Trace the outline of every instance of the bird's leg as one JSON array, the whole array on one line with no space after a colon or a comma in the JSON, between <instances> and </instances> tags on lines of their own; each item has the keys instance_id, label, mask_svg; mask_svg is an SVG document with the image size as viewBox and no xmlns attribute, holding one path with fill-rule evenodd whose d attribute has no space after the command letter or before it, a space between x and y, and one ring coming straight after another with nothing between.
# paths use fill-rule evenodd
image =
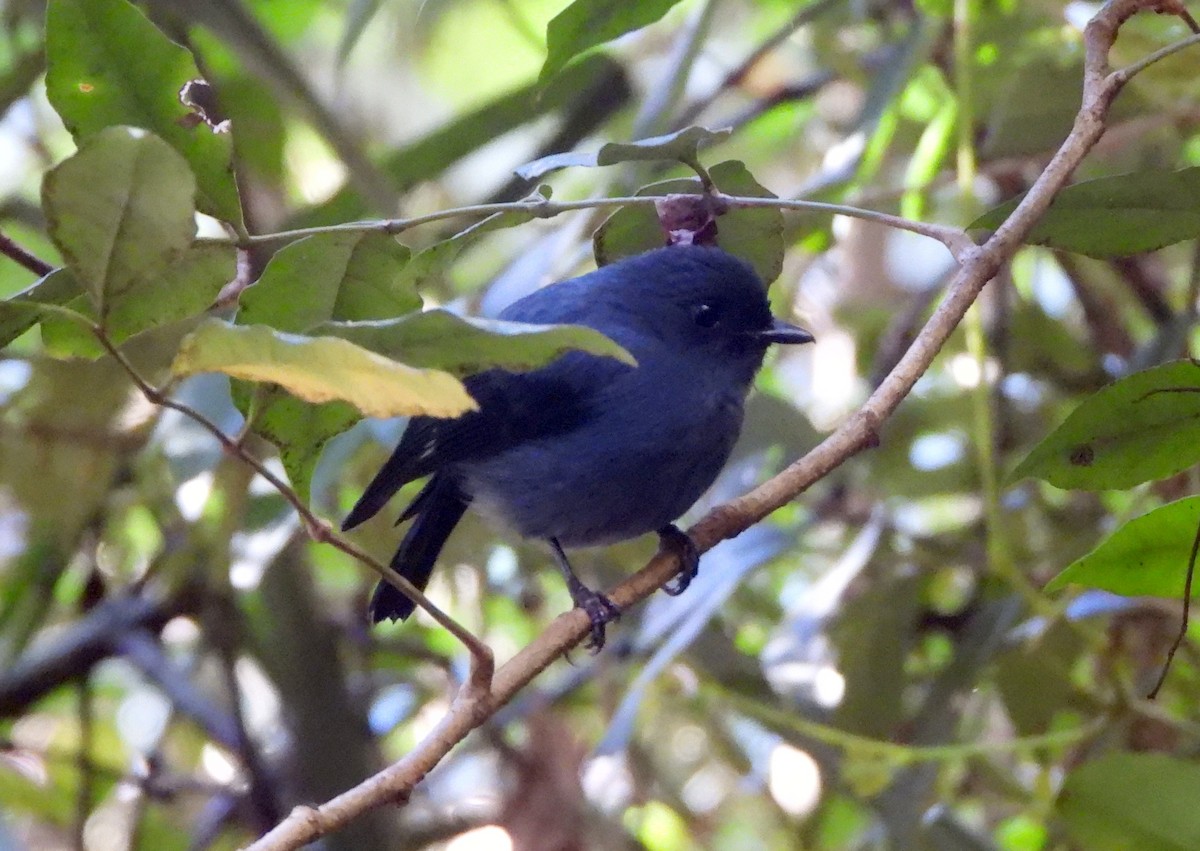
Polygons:
<instances>
[{"instance_id":1,"label":"bird's leg","mask_svg":"<svg viewBox=\"0 0 1200 851\"><path fill-rule=\"evenodd\" d=\"M669 524L656 531L660 538L660 550L670 549L675 551L680 561L680 570L674 579L663 586L663 590L669 595L677 596L686 590L694 578L698 575L700 555L696 546L690 537L673 524Z\"/></svg>"},{"instance_id":2,"label":"bird's leg","mask_svg":"<svg viewBox=\"0 0 1200 851\"><path fill-rule=\"evenodd\" d=\"M591 623L591 634L586 646L595 654L605 645L605 625L619 618L622 611L606 596L589 588L581 582L574 572L558 540L549 539L557 566L562 574L575 606L584 610Z\"/></svg>"}]
</instances>

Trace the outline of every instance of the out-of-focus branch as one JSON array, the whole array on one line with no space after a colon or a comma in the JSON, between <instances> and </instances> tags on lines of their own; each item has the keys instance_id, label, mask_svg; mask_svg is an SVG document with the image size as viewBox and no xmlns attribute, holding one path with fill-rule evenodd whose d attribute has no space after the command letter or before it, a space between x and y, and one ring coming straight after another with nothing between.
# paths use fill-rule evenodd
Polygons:
<instances>
[{"instance_id":1,"label":"out-of-focus branch","mask_svg":"<svg viewBox=\"0 0 1200 851\"><path fill-rule=\"evenodd\" d=\"M100 602L79 621L52 638L34 646L0 676L0 718L20 715L34 702L69 680L84 676L93 665L121 650L123 638L141 631L156 633L170 620L178 615L194 612L196 595L182 591L166 599L158 599L144 593L116 597Z\"/></svg>"},{"instance_id":2,"label":"out-of-focus branch","mask_svg":"<svg viewBox=\"0 0 1200 851\"><path fill-rule=\"evenodd\" d=\"M1077 166L1101 137L1111 104L1129 78L1129 73L1109 71L1108 54L1122 23L1141 10L1176 12L1179 4L1152 0L1111 0L1100 9L1084 31L1086 55L1083 102L1070 133L1020 204L984 245L959 252L960 267L945 296L911 346L862 407L822 443L777 476L742 497L712 511L688 531L701 552L740 533L792 499L861 450L877 443L879 429L923 375L989 280L1010 259ZM588 635L590 625L583 611L573 610L562 615L496 673L489 691L464 687L436 727L409 754L380 773L318 807L297 807L284 822L251 846L251 851L295 849L351 822L370 809L406 800L417 783L457 744L556 659ZM611 600L623 609L647 597L675 575L679 566L675 555L660 552L646 567L610 591Z\"/></svg>"},{"instance_id":3,"label":"out-of-focus branch","mask_svg":"<svg viewBox=\"0 0 1200 851\"><path fill-rule=\"evenodd\" d=\"M10 238L0 232L0 253L12 259L27 269L40 277L47 275L54 269L52 265L42 260L17 244Z\"/></svg>"}]
</instances>

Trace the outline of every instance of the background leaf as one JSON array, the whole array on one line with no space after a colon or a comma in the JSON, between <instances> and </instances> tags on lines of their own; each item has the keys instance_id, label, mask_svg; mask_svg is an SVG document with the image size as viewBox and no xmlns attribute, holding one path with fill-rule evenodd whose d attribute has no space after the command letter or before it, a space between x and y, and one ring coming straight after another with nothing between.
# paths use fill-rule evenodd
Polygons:
<instances>
[{"instance_id":1,"label":"background leaf","mask_svg":"<svg viewBox=\"0 0 1200 851\"><path fill-rule=\"evenodd\" d=\"M1200 793L1200 767L1191 762L1151 753L1112 753L1084 764L1068 774L1056 805L1075 840L1091 851L1118 851L1135 848L1141 851L1184 851L1200 846L1200 814L1191 804Z\"/></svg>"},{"instance_id":2,"label":"background leaf","mask_svg":"<svg viewBox=\"0 0 1200 851\"><path fill-rule=\"evenodd\" d=\"M735 208L716 218L717 245L750 263L766 284L776 280L782 268L784 250L782 213L778 209L762 208ZM646 206L630 206L619 209L603 222L593 235L593 246L598 265L605 265L623 257L631 256L663 245L665 240L656 211ZM712 166L708 171L720 190L729 194L757 197L775 197L759 184L740 161L726 161ZM636 194L700 193L702 187L697 177L659 182L641 187Z\"/></svg>"},{"instance_id":3,"label":"background leaf","mask_svg":"<svg viewBox=\"0 0 1200 851\"><path fill-rule=\"evenodd\" d=\"M307 237L285 246L274 255L257 282L243 294L237 320L239 324L268 324L282 331L303 332L321 322L334 319L351 320L388 318L420 308L421 299L403 275L410 256L409 250L390 236L377 233L324 233Z\"/></svg>"}]
</instances>

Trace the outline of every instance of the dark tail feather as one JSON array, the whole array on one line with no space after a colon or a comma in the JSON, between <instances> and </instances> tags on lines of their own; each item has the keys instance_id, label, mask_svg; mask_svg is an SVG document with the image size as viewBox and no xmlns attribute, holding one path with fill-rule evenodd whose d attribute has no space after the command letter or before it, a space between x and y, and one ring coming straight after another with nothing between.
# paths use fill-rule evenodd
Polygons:
<instances>
[{"instance_id":1,"label":"dark tail feather","mask_svg":"<svg viewBox=\"0 0 1200 851\"><path fill-rule=\"evenodd\" d=\"M406 467L408 463L407 453L398 446L381 469L376 474L341 525L342 531L348 531L375 515L396 493L405 484L414 478Z\"/></svg>"},{"instance_id":2,"label":"dark tail feather","mask_svg":"<svg viewBox=\"0 0 1200 851\"><path fill-rule=\"evenodd\" d=\"M454 482L435 475L427 484L405 512L405 517L415 515L416 519L407 532L391 561L391 567L422 591L427 585L437 558L448 537L463 515L469 502ZM385 619L407 619L415 609L415 604L393 586L381 581L375 588L368 608L372 623L378 623Z\"/></svg>"}]
</instances>

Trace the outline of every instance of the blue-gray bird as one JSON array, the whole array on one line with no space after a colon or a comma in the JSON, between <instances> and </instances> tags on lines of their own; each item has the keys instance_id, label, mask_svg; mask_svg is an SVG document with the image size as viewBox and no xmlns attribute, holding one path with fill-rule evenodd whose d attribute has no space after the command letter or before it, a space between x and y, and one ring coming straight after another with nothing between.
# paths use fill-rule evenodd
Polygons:
<instances>
[{"instance_id":1,"label":"blue-gray bird","mask_svg":"<svg viewBox=\"0 0 1200 851\"><path fill-rule=\"evenodd\" d=\"M563 549L608 544L654 532L680 550L684 568L667 592L680 594L695 573L699 558L689 539L672 524L713 482L727 460L742 426L744 400L770 343L811 343L809 332L771 316L764 284L749 264L716 247L671 246L624 259L579 277L551 285L517 301L499 314L501 319L534 324L576 324L593 328L619 343L637 360L637 367L583 352L571 352L539 370L517 373L494 369L465 378L464 384L480 408L455 419L412 418L397 447L342 524L345 531L374 516L405 483L433 474L397 522L413 520L390 565L420 589L426 586L442 546L469 506L517 531L521 536L547 541L576 606L585 609L593 625L589 644L596 650L603 646L605 625L621 613L609 599L585 586L573 572ZM369 603L372 621L409 617L415 605L398 590L381 581Z\"/></svg>"}]
</instances>

